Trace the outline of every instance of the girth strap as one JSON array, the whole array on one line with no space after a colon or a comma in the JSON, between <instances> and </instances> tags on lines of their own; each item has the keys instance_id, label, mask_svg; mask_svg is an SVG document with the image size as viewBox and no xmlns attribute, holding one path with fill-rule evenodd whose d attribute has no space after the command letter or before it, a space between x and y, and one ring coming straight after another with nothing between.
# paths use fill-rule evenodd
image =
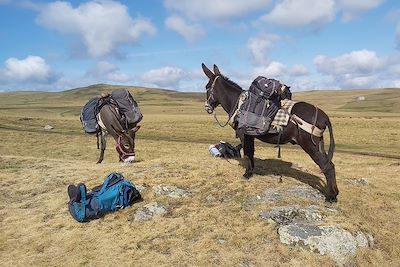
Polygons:
<instances>
[{"instance_id":1,"label":"girth strap","mask_svg":"<svg viewBox=\"0 0 400 267\"><path fill-rule=\"evenodd\" d=\"M296 115L294 114L292 114L291 119L291 121L298 125L299 127L300 128L309 133L317 137L322 137L325 129L320 129L314 125L311 124L305 121Z\"/></svg>"}]
</instances>

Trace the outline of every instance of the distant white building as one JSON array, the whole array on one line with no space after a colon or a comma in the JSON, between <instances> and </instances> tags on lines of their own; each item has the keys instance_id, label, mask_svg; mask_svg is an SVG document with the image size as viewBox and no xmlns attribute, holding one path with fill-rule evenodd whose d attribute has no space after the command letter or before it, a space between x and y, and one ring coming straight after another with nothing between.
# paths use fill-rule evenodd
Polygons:
<instances>
[{"instance_id":1,"label":"distant white building","mask_svg":"<svg viewBox=\"0 0 400 267\"><path fill-rule=\"evenodd\" d=\"M365 100L365 96L359 96L355 99L358 101L364 101Z\"/></svg>"}]
</instances>

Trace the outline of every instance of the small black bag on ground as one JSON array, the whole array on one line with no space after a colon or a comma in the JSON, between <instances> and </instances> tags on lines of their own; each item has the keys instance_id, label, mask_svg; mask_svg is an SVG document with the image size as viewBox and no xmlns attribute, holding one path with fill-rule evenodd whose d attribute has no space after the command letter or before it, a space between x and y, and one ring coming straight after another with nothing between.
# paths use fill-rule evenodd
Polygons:
<instances>
[{"instance_id":1,"label":"small black bag on ground","mask_svg":"<svg viewBox=\"0 0 400 267\"><path fill-rule=\"evenodd\" d=\"M224 141L220 141L220 143L212 145L210 145L209 150L210 154L215 157L232 158L239 158L241 157L240 150L242 147L241 143L236 147L229 143Z\"/></svg>"}]
</instances>

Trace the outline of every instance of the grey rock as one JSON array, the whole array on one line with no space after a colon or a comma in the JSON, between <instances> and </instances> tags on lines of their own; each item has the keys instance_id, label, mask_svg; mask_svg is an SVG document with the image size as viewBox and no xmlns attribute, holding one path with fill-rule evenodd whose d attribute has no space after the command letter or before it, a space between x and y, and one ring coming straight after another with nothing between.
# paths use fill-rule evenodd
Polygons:
<instances>
[{"instance_id":1,"label":"grey rock","mask_svg":"<svg viewBox=\"0 0 400 267\"><path fill-rule=\"evenodd\" d=\"M217 201L217 198L214 196L210 194L211 195L209 195L205 198L205 202L208 204L210 204Z\"/></svg>"},{"instance_id":2,"label":"grey rock","mask_svg":"<svg viewBox=\"0 0 400 267\"><path fill-rule=\"evenodd\" d=\"M265 201L275 201L283 199L283 198L282 194L273 189L267 189L267 190L263 192L259 198Z\"/></svg>"},{"instance_id":3,"label":"grey rock","mask_svg":"<svg viewBox=\"0 0 400 267\"><path fill-rule=\"evenodd\" d=\"M54 127L50 125L45 125L44 128L45 130L49 130L54 129Z\"/></svg>"},{"instance_id":4,"label":"grey rock","mask_svg":"<svg viewBox=\"0 0 400 267\"><path fill-rule=\"evenodd\" d=\"M297 186L287 190L287 194L294 196L308 199L318 201L324 200L325 198L323 194L316 189L312 188L313 187L301 186Z\"/></svg>"},{"instance_id":5,"label":"grey rock","mask_svg":"<svg viewBox=\"0 0 400 267\"><path fill-rule=\"evenodd\" d=\"M145 185L141 184L135 184L136 189L141 193L147 188Z\"/></svg>"},{"instance_id":6,"label":"grey rock","mask_svg":"<svg viewBox=\"0 0 400 267\"><path fill-rule=\"evenodd\" d=\"M134 221L142 222L145 221L151 220L154 216L166 214L167 213L167 209L162 205L156 202L152 202L138 209L134 215Z\"/></svg>"},{"instance_id":7,"label":"grey rock","mask_svg":"<svg viewBox=\"0 0 400 267\"><path fill-rule=\"evenodd\" d=\"M221 245L225 244L226 242L226 240L224 239L218 239L218 243Z\"/></svg>"},{"instance_id":8,"label":"grey rock","mask_svg":"<svg viewBox=\"0 0 400 267\"><path fill-rule=\"evenodd\" d=\"M323 216L319 212L318 207L312 205L305 208L301 208L296 205L292 206L286 206L276 207L266 212L262 212L260 215L261 218L271 223L276 223L280 225L284 225L294 223L302 223L311 222L315 223L323 221Z\"/></svg>"},{"instance_id":9,"label":"grey rock","mask_svg":"<svg viewBox=\"0 0 400 267\"><path fill-rule=\"evenodd\" d=\"M165 195L172 198L178 198L187 197L190 193L189 191L179 188L175 186L171 186L167 185L166 186L158 185L154 187L154 191L157 196L164 195Z\"/></svg>"},{"instance_id":10,"label":"grey rock","mask_svg":"<svg viewBox=\"0 0 400 267\"><path fill-rule=\"evenodd\" d=\"M275 190L273 189L267 189L262 193L248 199L242 204L242 207L246 210L251 210L253 206L259 204L268 202L273 201L277 201L283 199L283 195Z\"/></svg>"},{"instance_id":11,"label":"grey rock","mask_svg":"<svg viewBox=\"0 0 400 267\"><path fill-rule=\"evenodd\" d=\"M367 185L369 184L368 179L364 178L360 178L358 179L348 179L348 181L350 184L357 185Z\"/></svg>"},{"instance_id":12,"label":"grey rock","mask_svg":"<svg viewBox=\"0 0 400 267\"><path fill-rule=\"evenodd\" d=\"M278 232L281 242L285 244L294 245L303 245L311 250L319 253L322 255L329 255L337 264L342 266L348 262L349 258L355 255L358 248L361 247L368 247L369 244L367 236L361 232L354 233L354 235L338 226L319 226L311 224L295 224L297 223L280 226Z\"/></svg>"}]
</instances>

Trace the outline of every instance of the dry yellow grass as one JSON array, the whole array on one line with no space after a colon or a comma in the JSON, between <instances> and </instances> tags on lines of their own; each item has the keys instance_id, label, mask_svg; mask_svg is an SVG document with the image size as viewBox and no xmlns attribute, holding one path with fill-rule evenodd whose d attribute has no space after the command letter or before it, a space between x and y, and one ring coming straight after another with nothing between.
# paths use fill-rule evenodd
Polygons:
<instances>
[{"instance_id":1,"label":"dry yellow grass","mask_svg":"<svg viewBox=\"0 0 400 267\"><path fill-rule=\"evenodd\" d=\"M209 144L224 140L237 144L232 129L217 127L211 116L205 115L200 97L195 95L190 97L157 91L146 96L146 90L138 93L145 118L136 140L137 162L128 166L118 163L113 141L109 141L104 163L96 166L98 154L95 137L83 134L77 114L82 104L89 97L81 90L81 98L70 93L43 95L22 95L16 100L9 95L2 96L0 102L0 189L0 254L2 266L144 266L335 266L333 260L302 248L281 244L275 227L259 219L259 213L269 209L271 203L260 203L250 210L243 209L243 202L270 188L284 191L292 186L325 182L318 168L307 155L295 146L283 146L283 160L276 160L276 149L271 145L256 143L256 173L249 182L241 179L244 169L235 161L228 162L210 157L207 150ZM400 150L400 118L398 113L385 114L380 111L354 111L340 108L349 103L342 101L335 106L331 96L329 103L318 103L332 118L338 150L334 157L340 194L338 203L328 206L338 211L328 217L326 224L337 224L351 231L361 230L373 234L375 241L374 247L359 250L354 260L355 266L400 266L400 242L398 238L400 210L400 182L398 178ZM67 211L67 185L85 181L89 188L101 183L106 175L113 171L120 172L136 184L143 184L147 188L142 194L144 201L86 224L80 224L74 221ZM154 200L163 204L169 209L167 214L142 223L133 221L135 210ZM152 188L157 185L174 185L192 192L188 198L174 199L155 195ZM273 205L308 205L306 200L287 196ZM370 183L366 186L351 185L347 180L365 177ZM330 92L296 94L297 99L314 99L310 95L320 94L319 99ZM42 130L45 124L55 126L51 131ZM302 171L291 168L291 163L302 166ZM349 98L359 93L344 92ZM274 174L283 174L281 182ZM366 95L373 94L374 90L362 92ZM22 102L29 102L28 107L22 107ZM316 204L322 207L329 204L322 202Z\"/></svg>"}]
</instances>

